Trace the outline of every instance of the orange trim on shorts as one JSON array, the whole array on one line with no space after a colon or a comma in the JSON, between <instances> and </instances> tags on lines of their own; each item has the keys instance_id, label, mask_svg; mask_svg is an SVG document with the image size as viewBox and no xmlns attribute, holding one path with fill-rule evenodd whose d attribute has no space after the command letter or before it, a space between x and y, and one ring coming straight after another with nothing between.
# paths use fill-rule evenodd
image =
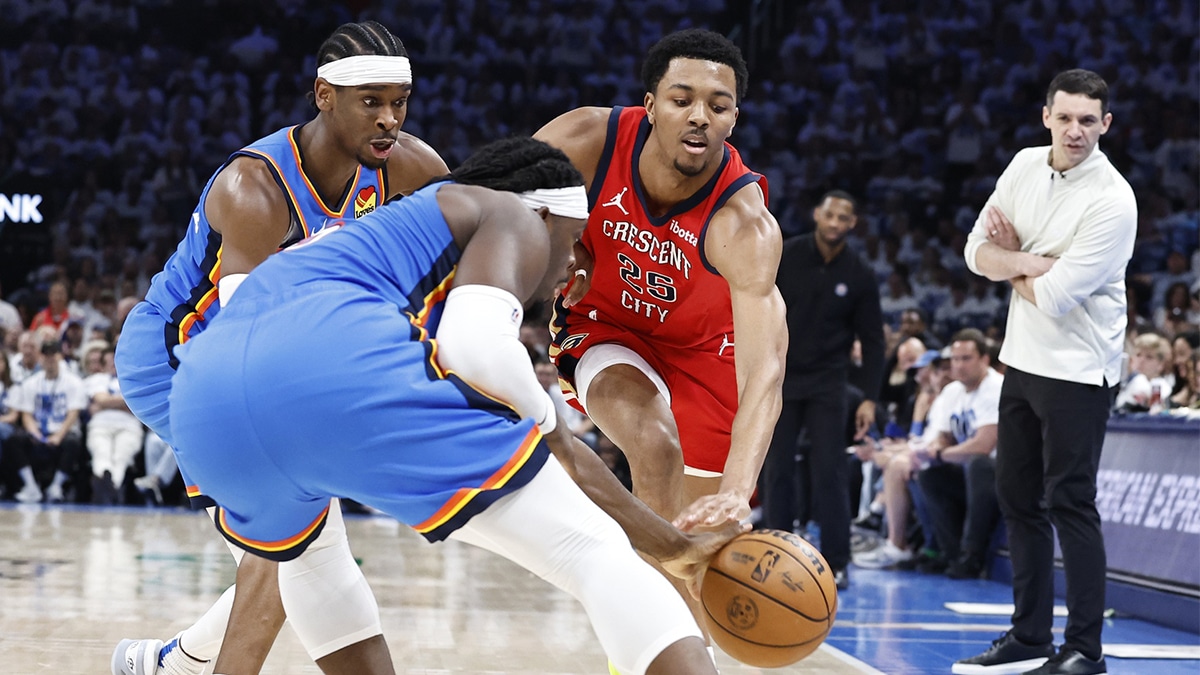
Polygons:
<instances>
[{"instance_id":1,"label":"orange trim on shorts","mask_svg":"<svg viewBox=\"0 0 1200 675\"><path fill-rule=\"evenodd\" d=\"M289 538L272 542L258 541L240 536L230 528L226 515L225 509L218 507L218 519L220 528L228 536L249 548L267 552L283 551L294 547L301 542L312 536L313 532L323 523L328 514L329 508L328 503L315 520L297 534Z\"/></svg>"},{"instance_id":2,"label":"orange trim on shorts","mask_svg":"<svg viewBox=\"0 0 1200 675\"><path fill-rule=\"evenodd\" d=\"M460 511L480 492L503 487L525 464L532 455L542 437L539 427L535 424L515 452L506 463L478 488L462 488L436 512L429 518L413 527L417 532L424 533L433 531L452 518Z\"/></svg>"}]
</instances>

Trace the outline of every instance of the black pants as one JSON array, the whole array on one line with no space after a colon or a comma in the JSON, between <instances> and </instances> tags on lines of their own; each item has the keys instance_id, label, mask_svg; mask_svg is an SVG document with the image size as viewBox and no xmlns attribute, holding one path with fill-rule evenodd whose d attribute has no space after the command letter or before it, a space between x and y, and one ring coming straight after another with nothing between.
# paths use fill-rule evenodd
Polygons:
<instances>
[{"instance_id":1,"label":"black pants","mask_svg":"<svg viewBox=\"0 0 1200 675\"><path fill-rule=\"evenodd\" d=\"M759 485L764 527L792 531L794 521L800 517L802 526L809 515L819 524L821 533L820 550L833 569L842 569L850 562L850 499L847 455L846 451L847 397L844 390L840 389L833 393L797 400L785 400L764 465ZM811 448L805 458L808 470L802 471L798 465L796 447L801 428L807 430Z\"/></svg>"},{"instance_id":2,"label":"black pants","mask_svg":"<svg viewBox=\"0 0 1200 675\"><path fill-rule=\"evenodd\" d=\"M981 556L985 554L1000 516L997 502L995 462L988 454L974 457L964 465L950 463L932 466L920 472L918 479L940 551L946 560L953 562L963 553Z\"/></svg>"},{"instance_id":3,"label":"black pants","mask_svg":"<svg viewBox=\"0 0 1200 675\"><path fill-rule=\"evenodd\" d=\"M1012 618L1014 636L1028 644L1044 644L1052 641L1054 526L1058 534L1067 581L1066 600L1069 614L1063 643L1094 659L1101 655L1101 631L1105 604L1106 556L1100 520L1095 504L1097 472L1112 399L1112 387L1050 379L1008 368L1003 386L1000 403L996 473L999 502L1007 524L1013 572L1014 614Z\"/></svg>"},{"instance_id":4,"label":"black pants","mask_svg":"<svg viewBox=\"0 0 1200 675\"><path fill-rule=\"evenodd\" d=\"M42 474L53 476L54 471L62 471L69 479L76 480L84 465L89 462L80 434L76 433L67 433L59 445L52 446L34 439L23 431L12 436L5 444L6 462L16 471L28 466L34 471L35 475Z\"/></svg>"}]
</instances>

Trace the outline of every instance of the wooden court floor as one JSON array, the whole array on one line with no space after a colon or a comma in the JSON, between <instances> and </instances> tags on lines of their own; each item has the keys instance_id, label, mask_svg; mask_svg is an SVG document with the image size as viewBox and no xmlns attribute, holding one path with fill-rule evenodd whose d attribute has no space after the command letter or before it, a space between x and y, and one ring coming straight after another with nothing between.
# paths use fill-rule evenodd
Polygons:
<instances>
[{"instance_id":1,"label":"wooden court floor","mask_svg":"<svg viewBox=\"0 0 1200 675\"><path fill-rule=\"evenodd\" d=\"M59 673L106 675L113 646L124 637L168 638L192 623L233 580L235 570L231 556L206 516L184 510L21 505L0 504L0 671L10 674ZM409 530L386 518L347 518L351 545L378 599L384 628L398 672L419 675L462 673L531 675L607 673L606 661L583 612L573 598L504 559L453 541L432 546ZM720 652L717 659L722 675L880 672L826 645L795 667L768 671L741 665ZM320 673L286 625L265 666L264 673Z\"/></svg>"}]
</instances>

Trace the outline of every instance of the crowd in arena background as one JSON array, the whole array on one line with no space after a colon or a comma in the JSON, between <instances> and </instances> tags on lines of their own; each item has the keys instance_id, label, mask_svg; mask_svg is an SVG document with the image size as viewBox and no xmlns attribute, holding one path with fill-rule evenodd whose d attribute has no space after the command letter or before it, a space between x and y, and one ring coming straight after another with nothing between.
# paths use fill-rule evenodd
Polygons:
<instances>
[{"instance_id":1,"label":"crowd in arena background","mask_svg":"<svg viewBox=\"0 0 1200 675\"><path fill-rule=\"evenodd\" d=\"M1154 331L1169 339L1194 334L1200 321L1200 15L1187 0L1026 0L1022 3L981 0L828 0L806 3L757 3L781 22L773 33L750 22L745 3L714 0L413 0L389 2L94 0L0 0L0 162L0 195L39 190L48 218L38 225L8 223L0 233L0 252L21 228L40 228L50 245L39 260L5 258L3 266L28 268L18 279L1 273L0 298L16 309L19 326L0 309L6 358L21 362L20 335L49 322L39 335L62 342L63 353L88 375L88 351L116 341L122 316L141 296L182 235L205 181L233 150L262 135L309 119L315 48L338 23L368 18L380 21L403 40L413 60L415 83L404 130L426 140L453 168L482 143L511 134L530 134L557 114L580 105L641 105L640 56L663 34L687 26L707 26L739 37L752 65L750 88L731 141L771 185L771 208L787 236L811 229L810 211L824 191L837 188L859 196L862 211L850 245L871 260L880 284L892 350L904 334L902 316L917 314L935 341L971 325L1002 339L1007 287L970 275L961 256L965 238L999 173L1019 148L1049 142L1040 120L1046 83L1058 71L1076 66L1098 71L1111 85L1113 126L1099 144L1138 194L1139 236L1129 271L1131 353L1136 332ZM66 286L67 303L39 320L56 281ZM21 369L9 367L0 385L11 387Z\"/></svg>"}]
</instances>

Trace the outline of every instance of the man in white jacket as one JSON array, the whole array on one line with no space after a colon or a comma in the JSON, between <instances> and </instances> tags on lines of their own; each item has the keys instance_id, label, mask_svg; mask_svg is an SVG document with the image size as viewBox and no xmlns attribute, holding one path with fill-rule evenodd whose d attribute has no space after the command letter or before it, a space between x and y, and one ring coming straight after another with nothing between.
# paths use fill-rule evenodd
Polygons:
<instances>
[{"instance_id":1,"label":"man in white jacket","mask_svg":"<svg viewBox=\"0 0 1200 675\"><path fill-rule=\"evenodd\" d=\"M982 654L955 663L953 673L1020 672L1021 667L1039 675L1066 673L1088 675L1107 672L1100 645L1105 595L1106 556L1099 517L1095 506L1096 478L1114 387L1119 381L1126 320L1125 269L1135 241L1137 213L1134 191L1096 146L1112 122L1106 82L1096 73L1078 69L1059 73L1050 84L1041 119L1051 134L1051 145L1021 150L1006 168L968 238L964 254L970 270L994 281L1010 281L1013 290L1001 360L1008 366L1001 394L996 467L998 498L1008 529L1014 581L1013 628ZM1054 524L1057 529L1065 566L1069 615L1061 651L1055 653L1052 639Z\"/></svg>"}]
</instances>

